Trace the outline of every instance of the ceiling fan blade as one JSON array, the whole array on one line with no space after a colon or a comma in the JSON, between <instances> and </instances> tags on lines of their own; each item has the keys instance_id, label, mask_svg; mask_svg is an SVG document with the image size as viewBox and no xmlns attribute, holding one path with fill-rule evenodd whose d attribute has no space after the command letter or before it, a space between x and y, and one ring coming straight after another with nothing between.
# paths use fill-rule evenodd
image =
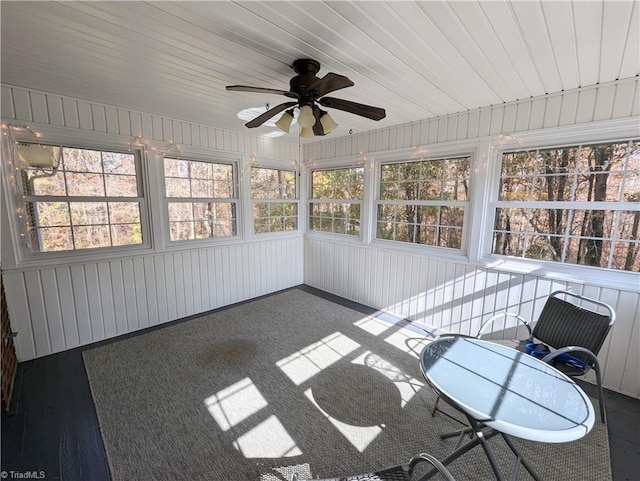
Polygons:
<instances>
[{"instance_id":1,"label":"ceiling fan blade","mask_svg":"<svg viewBox=\"0 0 640 481\"><path fill-rule=\"evenodd\" d=\"M320 120L321 113L319 108L317 105L313 105L313 112L315 119L316 120L314 125L313 126L313 131L316 136L323 136L325 135L324 128Z\"/></svg>"},{"instance_id":2,"label":"ceiling fan blade","mask_svg":"<svg viewBox=\"0 0 640 481\"><path fill-rule=\"evenodd\" d=\"M312 93L316 99L317 98L321 97L331 92L341 89L353 86L354 84L349 78L335 73L328 73L322 78L313 83L308 87L308 91Z\"/></svg>"},{"instance_id":3,"label":"ceiling fan blade","mask_svg":"<svg viewBox=\"0 0 640 481\"><path fill-rule=\"evenodd\" d=\"M263 93L283 95L293 98L299 98L298 94L290 91L286 91L277 89L264 88L248 86L236 85L226 86L226 90L231 91L239 91L259 93Z\"/></svg>"},{"instance_id":4,"label":"ceiling fan blade","mask_svg":"<svg viewBox=\"0 0 640 481\"><path fill-rule=\"evenodd\" d=\"M244 125L247 127L252 128L259 127L265 122L274 116L290 107L297 105L297 102L286 102L273 107Z\"/></svg>"},{"instance_id":5,"label":"ceiling fan blade","mask_svg":"<svg viewBox=\"0 0 640 481\"><path fill-rule=\"evenodd\" d=\"M386 117L386 113L384 109L341 99L329 97L323 97L317 101L323 106L336 109L341 110L378 121Z\"/></svg>"}]
</instances>

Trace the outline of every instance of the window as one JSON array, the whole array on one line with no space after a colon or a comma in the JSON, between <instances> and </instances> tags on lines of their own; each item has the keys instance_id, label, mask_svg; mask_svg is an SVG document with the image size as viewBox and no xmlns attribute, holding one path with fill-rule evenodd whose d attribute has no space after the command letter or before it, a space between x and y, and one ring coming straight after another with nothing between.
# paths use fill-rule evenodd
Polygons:
<instances>
[{"instance_id":1,"label":"window","mask_svg":"<svg viewBox=\"0 0 640 481\"><path fill-rule=\"evenodd\" d=\"M640 209L640 146L637 141L581 145L503 153L498 201L494 203L495 214L492 253L517 257L640 272L639 239Z\"/></svg>"},{"instance_id":2,"label":"window","mask_svg":"<svg viewBox=\"0 0 640 481\"><path fill-rule=\"evenodd\" d=\"M470 157L461 157L383 164L381 165L379 199L377 203L377 238L387 240L457 249L462 249L464 218L469 202Z\"/></svg>"},{"instance_id":3,"label":"window","mask_svg":"<svg viewBox=\"0 0 640 481\"><path fill-rule=\"evenodd\" d=\"M32 252L54 252L142 244L143 238L141 217L142 191L136 154L27 143L19 143L17 147L23 191L24 211L27 225L29 244Z\"/></svg>"},{"instance_id":4,"label":"window","mask_svg":"<svg viewBox=\"0 0 640 481\"><path fill-rule=\"evenodd\" d=\"M164 158L164 167L165 193L167 199L170 239L174 241L235 236L237 233L237 199L235 189L234 170L233 165L213 162Z\"/></svg>"},{"instance_id":5,"label":"window","mask_svg":"<svg viewBox=\"0 0 640 481\"><path fill-rule=\"evenodd\" d=\"M312 171L311 176L310 221L310 228L314 230L356 236L360 236L361 214L361 207L363 195L364 167L354 167Z\"/></svg>"},{"instance_id":6,"label":"window","mask_svg":"<svg viewBox=\"0 0 640 481\"><path fill-rule=\"evenodd\" d=\"M253 208L254 228L254 233L262 233L286 231L293 231L297 229L297 207L296 172L288 170L252 167L251 172L251 195Z\"/></svg>"}]
</instances>

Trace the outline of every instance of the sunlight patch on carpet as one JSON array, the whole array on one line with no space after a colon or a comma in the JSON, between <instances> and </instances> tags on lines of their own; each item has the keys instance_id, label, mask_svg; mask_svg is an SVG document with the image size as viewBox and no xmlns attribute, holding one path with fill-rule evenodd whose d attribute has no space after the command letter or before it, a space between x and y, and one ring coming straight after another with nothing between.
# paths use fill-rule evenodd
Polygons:
<instances>
[{"instance_id":1,"label":"sunlight patch on carpet","mask_svg":"<svg viewBox=\"0 0 640 481\"><path fill-rule=\"evenodd\" d=\"M298 386L360 347L361 345L339 332L336 332L280 360L275 364Z\"/></svg>"}]
</instances>

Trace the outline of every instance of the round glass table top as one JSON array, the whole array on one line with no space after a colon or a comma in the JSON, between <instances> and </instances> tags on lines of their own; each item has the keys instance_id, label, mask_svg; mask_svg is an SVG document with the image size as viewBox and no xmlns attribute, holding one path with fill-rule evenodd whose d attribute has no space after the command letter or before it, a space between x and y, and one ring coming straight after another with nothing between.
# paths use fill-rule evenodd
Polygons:
<instances>
[{"instance_id":1,"label":"round glass table top","mask_svg":"<svg viewBox=\"0 0 640 481\"><path fill-rule=\"evenodd\" d=\"M421 368L425 378L438 394L474 419L501 432L530 440L546 442L567 442L581 438L590 431L594 423L594 410L591 401L577 384L552 366L527 354L499 344L472 338L452 337L439 338L425 347L420 356Z\"/></svg>"}]
</instances>

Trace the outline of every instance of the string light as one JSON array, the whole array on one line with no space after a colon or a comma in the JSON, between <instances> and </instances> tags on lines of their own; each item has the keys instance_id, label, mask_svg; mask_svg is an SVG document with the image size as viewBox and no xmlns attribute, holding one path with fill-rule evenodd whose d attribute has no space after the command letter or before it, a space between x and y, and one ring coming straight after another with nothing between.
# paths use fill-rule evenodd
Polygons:
<instances>
[{"instance_id":1,"label":"string light","mask_svg":"<svg viewBox=\"0 0 640 481\"><path fill-rule=\"evenodd\" d=\"M183 151L180 145L171 140L167 141L168 146L165 148L160 148L156 147L157 141L151 141L137 135L129 144L128 150L131 152L134 146L136 147L143 148L147 151L152 152L161 159L174 150L179 159L182 159L183 155Z\"/></svg>"},{"instance_id":2,"label":"string light","mask_svg":"<svg viewBox=\"0 0 640 481\"><path fill-rule=\"evenodd\" d=\"M12 188L15 193L18 206L15 211L21 225L20 238L25 240L29 229L28 216L24 216L24 204L26 197L24 194L22 183L18 183L16 179L21 178L21 169L19 164L14 157L16 150L10 149L9 155L6 156L8 165L11 173L10 178L10 183ZM1 127L3 134L8 139L9 145L17 145L20 143L12 137L12 132L28 133L33 136L39 146L42 134L33 130L29 125L19 125L2 123ZM30 246L27 242L25 245L29 248Z\"/></svg>"}]
</instances>

